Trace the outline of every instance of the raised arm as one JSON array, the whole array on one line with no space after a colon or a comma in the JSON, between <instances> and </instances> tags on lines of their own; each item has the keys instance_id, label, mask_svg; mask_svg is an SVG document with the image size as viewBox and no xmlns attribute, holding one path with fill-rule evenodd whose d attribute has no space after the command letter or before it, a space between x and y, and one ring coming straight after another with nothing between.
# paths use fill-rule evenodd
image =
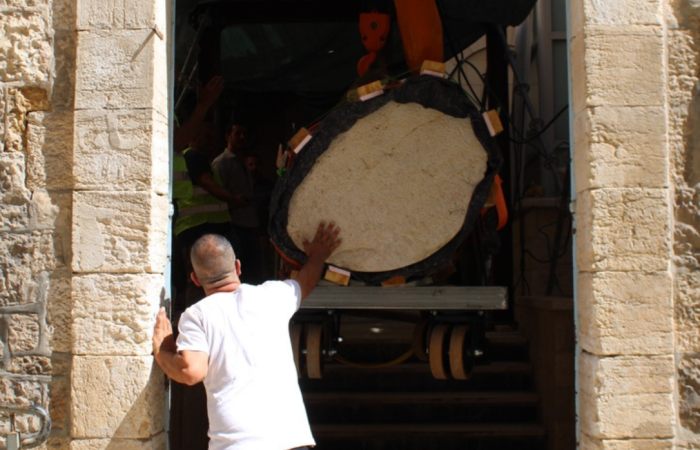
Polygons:
<instances>
[{"instance_id":1,"label":"raised arm","mask_svg":"<svg viewBox=\"0 0 700 450\"><path fill-rule=\"evenodd\" d=\"M308 297L320 280L323 270L325 262L340 244L342 240L338 238L339 230L332 222L326 227L324 222L321 222L318 227L315 236L311 242L304 240L304 250L307 256L307 261L299 271L296 280L299 284L301 288L302 300Z\"/></svg>"},{"instance_id":2,"label":"raised arm","mask_svg":"<svg viewBox=\"0 0 700 450\"><path fill-rule=\"evenodd\" d=\"M204 380L208 371L208 356L206 353L194 351L186 351L178 352L176 343L173 336L171 324L162 307L157 316L153 337L153 352L156 362L166 375L171 379L177 382L191 386Z\"/></svg>"}]
</instances>

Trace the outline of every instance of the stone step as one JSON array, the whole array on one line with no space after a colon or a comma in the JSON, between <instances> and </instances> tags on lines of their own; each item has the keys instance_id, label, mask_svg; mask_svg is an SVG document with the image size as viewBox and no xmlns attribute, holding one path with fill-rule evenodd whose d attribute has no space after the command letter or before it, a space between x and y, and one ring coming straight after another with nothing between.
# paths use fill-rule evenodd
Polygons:
<instances>
[{"instance_id":1,"label":"stone step","mask_svg":"<svg viewBox=\"0 0 700 450\"><path fill-rule=\"evenodd\" d=\"M306 405L317 405L328 404L336 406L344 404L352 406L370 405L374 406L387 405L419 405L442 406L467 405L536 405L539 401L539 396L533 392L409 392L311 392L303 394Z\"/></svg>"},{"instance_id":2,"label":"stone step","mask_svg":"<svg viewBox=\"0 0 700 450\"><path fill-rule=\"evenodd\" d=\"M405 438L431 438L435 437L446 438L531 438L540 439L545 437L546 433L545 428L537 424L511 423L476 424L418 424L414 423L400 424L381 424L372 423L368 424L322 424L312 425L312 432L317 439L355 439L359 440L380 439L394 439L398 436Z\"/></svg>"}]
</instances>

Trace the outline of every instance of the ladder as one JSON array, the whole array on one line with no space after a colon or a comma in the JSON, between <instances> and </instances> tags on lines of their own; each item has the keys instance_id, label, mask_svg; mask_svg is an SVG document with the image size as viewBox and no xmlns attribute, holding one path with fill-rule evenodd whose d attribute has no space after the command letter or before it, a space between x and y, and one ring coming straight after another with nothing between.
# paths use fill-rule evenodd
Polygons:
<instances>
[{"instance_id":1,"label":"ladder","mask_svg":"<svg viewBox=\"0 0 700 450\"><path fill-rule=\"evenodd\" d=\"M10 423L10 432L6 439L6 450L13 450L28 449L40 446L45 442L49 435L51 428L51 420L49 414L44 408L35 405L27 406L0 404L0 413L9 415ZM29 415L38 417L40 422L39 431L34 433L25 433L22 435L16 430L15 423L15 418L17 414L25 415Z\"/></svg>"}]
</instances>

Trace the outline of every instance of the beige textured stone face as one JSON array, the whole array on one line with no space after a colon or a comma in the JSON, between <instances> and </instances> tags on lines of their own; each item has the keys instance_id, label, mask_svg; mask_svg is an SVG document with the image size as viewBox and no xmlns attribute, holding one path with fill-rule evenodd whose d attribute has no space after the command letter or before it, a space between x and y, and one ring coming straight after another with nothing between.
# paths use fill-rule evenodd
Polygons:
<instances>
[{"instance_id":1,"label":"beige textured stone face","mask_svg":"<svg viewBox=\"0 0 700 450\"><path fill-rule=\"evenodd\" d=\"M163 287L162 277L158 275L113 275L104 274L74 277L72 281L72 292L73 306L72 310L73 350L74 354L109 355L149 355L152 350L151 338L155 315L159 306L160 292Z\"/></svg>"},{"instance_id":2,"label":"beige textured stone face","mask_svg":"<svg viewBox=\"0 0 700 450\"><path fill-rule=\"evenodd\" d=\"M319 221L334 221L341 229L343 243L329 259L330 263L355 271L374 272L393 270L421 261L436 252L454 237L462 227L473 191L477 183L482 180L486 170L487 154L474 134L469 119L458 119L414 103L402 104L390 102L372 114L358 121L350 130L336 137L295 192L290 203L288 233L296 245L303 250L303 239L312 240Z\"/></svg>"},{"instance_id":3,"label":"beige textured stone face","mask_svg":"<svg viewBox=\"0 0 700 450\"><path fill-rule=\"evenodd\" d=\"M103 438L111 437L133 439L146 439L163 429L164 396L162 383L163 377L161 370L154 367L153 357L127 357L123 356L99 357L78 356L73 359L72 379L71 416L72 436L76 438Z\"/></svg>"}]
</instances>

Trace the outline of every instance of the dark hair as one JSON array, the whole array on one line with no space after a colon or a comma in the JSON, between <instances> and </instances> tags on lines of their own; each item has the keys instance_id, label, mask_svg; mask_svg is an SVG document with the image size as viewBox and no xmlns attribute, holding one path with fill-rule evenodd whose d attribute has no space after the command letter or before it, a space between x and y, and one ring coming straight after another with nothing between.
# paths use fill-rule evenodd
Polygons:
<instances>
[{"instance_id":1,"label":"dark hair","mask_svg":"<svg viewBox=\"0 0 700 450\"><path fill-rule=\"evenodd\" d=\"M239 126L243 126L247 132L249 127L247 123L247 122L242 119L242 118L235 116L233 116L229 121L225 130L225 135L226 135L230 134L233 127L237 125Z\"/></svg>"}]
</instances>

